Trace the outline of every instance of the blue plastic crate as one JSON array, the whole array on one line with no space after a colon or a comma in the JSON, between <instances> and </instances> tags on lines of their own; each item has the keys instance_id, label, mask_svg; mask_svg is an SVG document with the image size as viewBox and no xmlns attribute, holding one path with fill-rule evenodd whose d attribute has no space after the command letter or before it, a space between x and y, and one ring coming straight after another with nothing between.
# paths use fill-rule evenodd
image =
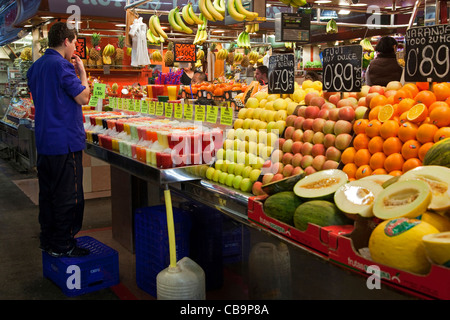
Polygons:
<instances>
[{"instance_id":1,"label":"blue plastic crate","mask_svg":"<svg viewBox=\"0 0 450 320\"><path fill-rule=\"evenodd\" d=\"M156 278L159 272L168 267L170 263L170 258L168 237L166 208L164 204L160 206L156 206L140 208L135 211L135 246L136 268L136 280L138 287L156 298ZM186 256L189 256L189 248L190 244L189 239L191 224L189 213L179 208L173 207L173 214L175 234L177 261Z\"/></svg>"},{"instance_id":2,"label":"blue plastic crate","mask_svg":"<svg viewBox=\"0 0 450 320\"><path fill-rule=\"evenodd\" d=\"M79 247L90 249L90 254L84 257L72 258L62 257L58 258L50 256L47 252L42 252L43 268L43 275L52 281L62 290L65 295L70 297L84 294L113 286L119 283L119 261L117 251L89 236L84 236L76 239Z\"/></svg>"}]
</instances>

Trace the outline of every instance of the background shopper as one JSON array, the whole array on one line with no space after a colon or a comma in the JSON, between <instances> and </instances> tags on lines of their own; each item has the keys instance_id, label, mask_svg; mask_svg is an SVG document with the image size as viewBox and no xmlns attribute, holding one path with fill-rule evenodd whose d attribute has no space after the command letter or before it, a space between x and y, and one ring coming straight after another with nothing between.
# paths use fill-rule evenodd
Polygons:
<instances>
[{"instance_id":1,"label":"background shopper","mask_svg":"<svg viewBox=\"0 0 450 320\"><path fill-rule=\"evenodd\" d=\"M268 84L268 69L266 66L262 65L257 67L254 73L255 80L260 82L261 85L265 85Z\"/></svg>"}]
</instances>

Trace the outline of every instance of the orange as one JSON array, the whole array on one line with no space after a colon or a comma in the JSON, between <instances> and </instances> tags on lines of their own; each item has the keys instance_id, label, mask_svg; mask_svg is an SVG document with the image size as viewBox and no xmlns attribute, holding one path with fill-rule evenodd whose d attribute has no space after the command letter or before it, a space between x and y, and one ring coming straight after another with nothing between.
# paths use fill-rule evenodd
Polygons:
<instances>
[{"instance_id":1,"label":"orange","mask_svg":"<svg viewBox=\"0 0 450 320\"><path fill-rule=\"evenodd\" d=\"M394 176L399 176L403 174L402 170L394 170L390 172L387 174Z\"/></svg>"},{"instance_id":2,"label":"orange","mask_svg":"<svg viewBox=\"0 0 450 320\"><path fill-rule=\"evenodd\" d=\"M418 141L414 140L407 140L403 145L401 149L401 153L404 159L417 158L418 156L419 150L421 146L421 145Z\"/></svg>"},{"instance_id":3,"label":"orange","mask_svg":"<svg viewBox=\"0 0 450 320\"><path fill-rule=\"evenodd\" d=\"M435 125L430 123L422 123L418 128L416 134L416 140L423 144L423 143L432 142L434 141L434 136L436 132L439 128Z\"/></svg>"},{"instance_id":4,"label":"orange","mask_svg":"<svg viewBox=\"0 0 450 320\"><path fill-rule=\"evenodd\" d=\"M383 151L383 147L384 139L380 136L373 136L375 137L371 138L368 144L368 149L371 154L375 154L377 152L381 152Z\"/></svg>"},{"instance_id":5,"label":"orange","mask_svg":"<svg viewBox=\"0 0 450 320\"><path fill-rule=\"evenodd\" d=\"M402 113L398 118L398 122L401 124L408 121L407 118L407 114L408 112L406 111Z\"/></svg>"},{"instance_id":6,"label":"orange","mask_svg":"<svg viewBox=\"0 0 450 320\"><path fill-rule=\"evenodd\" d=\"M433 109L430 113L430 119L431 123L432 123L438 127L442 127L449 126L450 124L450 107L448 106L438 106Z\"/></svg>"},{"instance_id":7,"label":"orange","mask_svg":"<svg viewBox=\"0 0 450 320\"><path fill-rule=\"evenodd\" d=\"M365 128L367 125L369 121L368 119L359 119L355 121L353 125L353 130L355 134L364 133L365 133Z\"/></svg>"},{"instance_id":8,"label":"orange","mask_svg":"<svg viewBox=\"0 0 450 320\"><path fill-rule=\"evenodd\" d=\"M424 143L419 149L418 156L421 161L423 161L425 156L427 152L434 144L434 142L426 142L428 143Z\"/></svg>"},{"instance_id":9,"label":"orange","mask_svg":"<svg viewBox=\"0 0 450 320\"><path fill-rule=\"evenodd\" d=\"M370 109L373 109L374 107L381 106L385 104L386 104L387 98L387 97L381 94L374 96L370 101L370 106L369 104Z\"/></svg>"},{"instance_id":10,"label":"orange","mask_svg":"<svg viewBox=\"0 0 450 320\"><path fill-rule=\"evenodd\" d=\"M384 168L381 168L373 170L372 175L382 175L387 174L387 172Z\"/></svg>"},{"instance_id":11,"label":"orange","mask_svg":"<svg viewBox=\"0 0 450 320\"><path fill-rule=\"evenodd\" d=\"M448 97L445 101L450 107L450 97Z\"/></svg>"},{"instance_id":12,"label":"orange","mask_svg":"<svg viewBox=\"0 0 450 320\"><path fill-rule=\"evenodd\" d=\"M353 178L353 180L356 176L357 166L353 163L352 162L350 163L345 164L343 168L342 169L347 175L349 179Z\"/></svg>"},{"instance_id":13,"label":"orange","mask_svg":"<svg viewBox=\"0 0 450 320\"><path fill-rule=\"evenodd\" d=\"M378 135L381 127L381 122L378 120L375 119L370 121L369 122L366 127L365 130L366 135L371 138Z\"/></svg>"},{"instance_id":14,"label":"orange","mask_svg":"<svg viewBox=\"0 0 450 320\"><path fill-rule=\"evenodd\" d=\"M423 90L428 90L429 88L429 83L427 82L416 82L416 86L420 91Z\"/></svg>"},{"instance_id":15,"label":"orange","mask_svg":"<svg viewBox=\"0 0 450 320\"><path fill-rule=\"evenodd\" d=\"M450 107L445 101L436 101L432 103L428 108L429 113L431 113L432 110L437 107Z\"/></svg>"},{"instance_id":16,"label":"orange","mask_svg":"<svg viewBox=\"0 0 450 320\"><path fill-rule=\"evenodd\" d=\"M356 152L356 149L353 147L348 147L343 151L341 155L341 159L342 163L346 164L354 162L354 156Z\"/></svg>"},{"instance_id":17,"label":"orange","mask_svg":"<svg viewBox=\"0 0 450 320\"><path fill-rule=\"evenodd\" d=\"M411 92L406 89L402 89L404 88L397 90L396 94L394 96L394 103L398 103L403 100L409 98L414 98L411 93Z\"/></svg>"},{"instance_id":18,"label":"orange","mask_svg":"<svg viewBox=\"0 0 450 320\"><path fill-rule=\"evenodd\" d=\"M400 153L394 153L387 156L384 163L384 167L387 172L390 173L393 171L401 171L404 163L404 159Z\"/></svg>"},{"instance_id":19,"label":"orange","mask_svg":"<svg viewBox=\"0 0 450 320\"><path fill-rule=\"evenodd\" d=\"M396 137L399 129L399 124L397 121L393 120L388 120L383 123L382 124L380 128L380 136L384 139L386 139L390 137Z\"/></svg>"},{"instance_id":20,"label":"orange","mask_svg":"<svg viewBox=\"0 0 450 320\"><path fill-rule=\"evenodd\" d=\"M422 161L417 158L408 158L404 163L402 167L402 172L404 173L410 170L422 165Z\"/></svg>"},{"instance_id":21,"label":"orange","mask_svg":"<svg viewBox=\"0 0 450 320\"><path fill-rule=\"evenodd\" d=\"M399 128L397 136L403 142L414 139L416 139L416 135L418 128L417 124L407 121L409 122L402 123Z\"/></svg>"},{"instance_id":22,"label":"orange","mask_svg":"<svg viewBox=\"0 0 450 320\"><path fill-rule=\"evenodd\" d=\"M411 98L407 98L402 100L398 103L397 113L401 115L403 113L409 110L412 106L416 104L415 100Z\"/></svg>"},{"instance_id":23,"label":"orange","mask_svg":"<svg viewBox=\"0 0 450 320\"><path fill-rule=\"evenodd\" d=\"M357 150L354 156L354 163L359 167L363 165L367 165L369 164L371 155L368 149L359 149L361 150Z\"/></svg>"},{"instance_id":24,"label":"orange","mask_svg":"<svg viewBox=\"0 0 450 320\"><path fill-rule=\"evenodd\" d=\"M446 138L450 137L450 127L442 127L437 130L434 136L434 142L437 142Z\"/></svg>"},{"instance_id":25,"label":"orange","mask_svg":"<svg viewBox=\"0 0 450 320\"><path fill-rule=\"evenodd\" d=\"M445 101L449 96L450 98L450 87L449 83L448 83L442 82L444 83L438 83L433 85L432 90L435 95L437 101Z\"/></svg>"},{"instance_id":26,"label":"orange","mask_svg":"<svg viewBox=\"0 0 450 320\"><path fill-rule=\"evenodd\" d=\"M410 92L412 97L415 97L419 92L419 90L416 84L412 83L407 83L401 88Z\"/></svg>"},{"instance_id":27,"label":"orange","mask_svg":"<svg viewBox=\"0 0 450 320\"><path fill-rule=\"evenodd\" d=\"M369 165L365 165L358 167L358 168L356 172L355 177L356 179L360 179L364 177L369 176L371 175L373 171L370 167Z\"/></svg>"},{"instance_id":28,"label":"orange","mask_svg":"<svg viewBox=\"0 0 450 320\"><path fill-rule=\"evenodd\" d=\"M378 119L380 122L384 122L392 118L397 115L397 111L395 107L394 106L390 104L385 104L387 105L382 106L379 111L378 114Z\"/></svg>"},{"instance_id":29,"label":"orange","mask_svg":"<svg viewBox=\"0 0 450 320\"><path fill-rule=\"evenodd\" d=\"M353 140L353 147L357 150L363 149L367 149L370 138L364 133L360 133L356 135Z\"/></svg>"},{"instance_id":30,"label":"orange","mask_svg":"<svg viewBox=\"0 0 450 320\"><path fill-rule=\"evenodd\" d=\"M419 103L415 105L407 112L407 120L412 122L417 123L424 121L427 118L428 114L428 109L426 105L422 103Z\"/></svg>"},{"instance_id":31,"label":"orange","mask_svg":"<svg viewBox=\"0 0 450 320\"><path fill-rule=\"evenodd\" d=\"M383 144L383 151L387 156L392 154L395 153L400 153L402 148L402 142L399 138L395 137L391 137L387 139L386 139Z\"/></svg>"},{"instance_id":32,"label":"orange","mask_svg":"<svg viewBox=\"0 0 450 320\"><path fill-rule=\"evenodd\" d=\"M370 110L368 117L369 121L373 120L378 119L378 114L381 107L382 106L377 106Z\"/></svg>"},{"instance_id":33,"label":"orange","mask_svg":"<svg viewBox=\"0 0 450 320\"><path fill-rule=\"evenodd\" d=\"M434 93L432 91L426 90L422 90L424 91L420 91L414 98L414 100L418 103L422 103L426 106L428 107L429 106L434 102L436 101L436 97Z\"/></svg>"},{"instance_id":34,"label":"orange","mask_svg":"<svg viewBox=\"0 0 450 320\"><path fill-rule=\"evenodd\" d=\"M377 152L372 155L369 162L370 167L374 170L382 168L384 168L384 164L386 157L386 155L382 152Z\"/></svg>"}]
</instances>

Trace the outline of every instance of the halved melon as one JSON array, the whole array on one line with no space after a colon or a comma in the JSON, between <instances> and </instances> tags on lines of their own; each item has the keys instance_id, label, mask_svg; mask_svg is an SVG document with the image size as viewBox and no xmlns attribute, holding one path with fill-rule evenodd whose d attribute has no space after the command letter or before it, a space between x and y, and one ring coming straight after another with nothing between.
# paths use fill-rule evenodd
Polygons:
<instances>
[{"instance_id":1,"label":"halved melon","mask_svg":"<svg viewBox=\"0 0 450 320\"><path fill-rule=\"evenodd\" d=\"M370 175L359 179L360 181L363 180L367 180L375 182L379 184L380 186L384 184L384 183L392 178L393 178L393 176L388 174L376 174L374 175Z\"/></svg>"},{"instance_id":2,"label":"halved melon","mask_svg":"<svg viewBox=\"0 0 450 320\"><path fill-rule=\"evenodd\" d=\"M373 217L373 210L372 210L375 199L382 190L383 192L383 187L378 183L374 181L361 179L348 182L337 189L334 195L334 201L337 207L343 212L349 214L358 214L364 217Z\"/></svg>"},{"instance_id":3,"label":"halved melon","mask_svg":"<svg viewBox=\"0 0 450 320\"><path fill-rule=\"evenodd\" d=\"M332 199L336 190L343 185L348 182L348 177L346 173L341 170L337 169L329 169L327 170L318 171L307 176L302 179L296 183L293 189L296 195L302 198L311 199Z\"/></svg>"},{"instance_id":4,"label":"halved melon","mask_svg":"<svg viewBox=\"0 0 450 320\"><path fill-rule=\"evenodd\" d=\"M443 232L441 233L437 233L425 235L422 239L424 244L426 254L430 259L433 262L437 264L447 266L445 267L450 267L450 232Z\"/></svg>"},{"instance_id":5,"label":"halved melon","mask_svg":"<svg viewBox=\"0 0 450 320\"><path fill-rule=\"evenodd\" d=\"M431 202L432 194L430 189L427 183L421 180L409 180L405 181L399 181L392 184L379 193L375 200L373 208L373 214L378 218L385 220L401 217L410 218L415 218L425 212Z\"/></svg>"},{"instance_id":6,"label":"halved melon","mask_svg":"<svg viewBox=\"0 0 450 320\"><path fill-rule=\"evenodd\" d=\"M446 210L450 208L450 168L439 166L429 165L431 166L420 166L406 172L399 177L399 181L414 180L421 180L427 183L431 189L432 195L432 199L428 209L439 211Z\"/></svg>"}]
</instances>

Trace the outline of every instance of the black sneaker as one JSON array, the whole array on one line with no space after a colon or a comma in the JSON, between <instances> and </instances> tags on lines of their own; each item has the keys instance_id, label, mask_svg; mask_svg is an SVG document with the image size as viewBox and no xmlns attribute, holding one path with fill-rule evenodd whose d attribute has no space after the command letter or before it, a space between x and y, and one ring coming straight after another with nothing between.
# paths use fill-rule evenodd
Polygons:
<instances>
[{"instance_id":1,"label":"black sneaker","mask_svg":"<svg viewBox=\"0 0 450 320\"><path fill-rule=\"evenodd\" d=\"M89 255L90 251L88 249L75 246L70 250L69 251L64 253L50 252L50 255L54 257L80 257Z\"/></svg>"}]
</instances>

